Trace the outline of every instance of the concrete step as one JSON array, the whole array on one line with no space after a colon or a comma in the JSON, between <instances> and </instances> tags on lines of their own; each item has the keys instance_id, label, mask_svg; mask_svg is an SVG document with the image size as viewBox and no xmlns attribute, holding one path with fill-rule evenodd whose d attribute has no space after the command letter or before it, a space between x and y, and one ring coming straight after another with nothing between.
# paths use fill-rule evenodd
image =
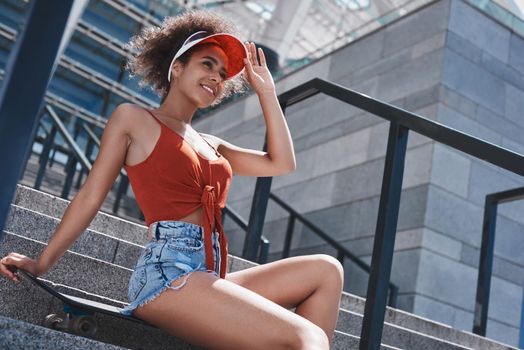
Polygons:
<instances>
[{"instance_id":1,"label":"concrete step","mask_svg":"<svg viewBox=\"0 0 524 350\"><path fill-rule=\"evenodd\" d=\"M70 202L58 196L34 189L30 187L19 184L15 193L12 203L27 209L61 220L66 209ZM122 239L137 244L141 244L145 243L147 229L144 222L139 223L99 211L93 219L88 228L101 233Z\"/></svg>"},{"instance_id":2,"label":"concrete step","mask_svg":"<svg viewBox=\"0 0 524 350\"><path fill-rule=\"evenodd\" d=\"M126 268L130 271L133 267L145 243L146 227L114 216L98 212L90 227L70 249L75 252ZM422 344L437 344L435 338L442 340L443 346L460 346L484 349L513 349L512 347L466 332L396 309L388 308L385 316L384 343L398 346L406 343L409 348L414 340ZM47 242L54 231L69 202L63 199L23 186L18 186L16 194L6 229L20 236L28 237L40 242ZM341 299L341 312L337 329L355 335L359 335L365 303L365 299L344 292ZM237 257L230 256L228 270L230 272L258 265ZM389 327L401 327L392 331L392 339L388 333ZM126 286L129 277L119 282ZM120 294L120 300L126 300L126 294ZM405 339L400 341L394 337L397 333L399 337ZM440 348L441 345L433 345L428 348ZM52 216L45 215L39 212L44 212ZM419 335L427 335L426 339ZM110 294L105 296L112 298Z\"/></svg>"},{"instance_id":3,"label":"concrete step","mask_svg":"<svg viewBox=\"0 0 524 350\"><path fill-rule=\"evenodd\" d=\"M136 243L110 236L105 234L88 228L72 245L69 250L117 265L123 266L132 269L135 265L138 258L143 249L144 242ZM5 226L5 230L16 234L42 242L48 242L52 236L59 224L61 220L12 204L10 210ZM140 240L145 241L145 230L144 237Z\"/></svg>"},{"instance_id":4,"label":"concrete step","mask_svg":"<svg viewBox=\"0 0 524 350\"><path fill-rule=\"evenodd\" d=\"M6 317L0 316L0 349L12 349L37 350L46 349L63 350L80 349L103 350L117 350L125 348L74 335L53 330L26 322Z\"/></svg>"},{"instance_id":5,"label":"concrete step","mask_svg":"<svg viewBox=\"0 0 524 350\"><path fill-rule=\"evenodd\" d=\"M473 349L492 350L518 350L517 348L467 331L456 329L446 324L429 319L398 309L387 306L385 316L385 322L389 324L395 325L453 343L469 347ZM359 315L363 315L364 313L366 299L352 294L344 293L341 299L341 309L349 310ZM342 312L339 321L340 323L343 316Z\"/></svg>"},{"instance_id":6,"label":"concrete step","mask_svg":"<svg viewBox=\"0 0 524 350\"><path fill-rule=\"evenodd\" d=\"M117 345L132 349L200 349L149 325L100 314L95 316L100 327L94 339L100 342ZM5 317L37 325L42 324L45 317L50 314L64 315L63 308L61 302L42 290L25 281L15 284L5 279L0 279L0 292L3 296L3 303L0 307L0 313ZM53 285L56 290L67 294L97 301L123 308L124 304L118 301L102 297L63 285L56 285L49 281L45 281ZM331 349L358 349L359 337L336 330ZM380 349L389 350L399 349L384 345Z\"/></svg>"},{"instance_id":7,"label":"concrete step","mask_svg":"<svg viewBox=\"0 0 524 350\"><path fill-rule=\"evenodd\" d=\"M442 350L447 349L460 350L471 349L471 347L459 345L452 342L448 341L425 334L393 324L386 322L385 321L382 334L382 342L386 344L404 349L421 349ZM336 328L350 334L361 335L363 316L349 310L341 309L339 313L339 317Z\"/></svg>"},{"instance_id":8,"label":"concrete step","mask_svg":"<svg viewBox=\"0 0 524 350\"><path fill-rule=\"evenodd\" d=\"M128 237L135 241L141 241L139 244L90 229L87 229L73 244L68 250L113 264L131 269L133 269L138 259L144 248L147 233L145 227L140 227L141 233L141 237L136 236ZM5 227L5 231L12 233L44 243L49 241L60 222L60 220L13 204L12 203ZM257 265L257 264L245 260L228 254L228 270L229 272Z\"/></svg>"},{"instance_id":9,"label":"concrete step","mask_svg":"<svg viewBox=\"0 0 524 350\"><path fill-rule=\"evenodd\" d=\"M54 283L60 284L64 288L72 288L66 286L73 286L80 294L65 290L66 293L121 307L126 304L122 301L127 300L127 284L132 270L73 252L68 251L55 266L42 277ZM469 348L460 346L400 327L386 324L383 335L383 343L404 349L415 348L448 349L467 349ZM6 231L6 238L0 247L0 256L4 255L9 251L22 251L29 256L36 256L44 247L44 243ZM337 330L355 336L360 335L360 325L362 321L362 316L347 310L341 309L337 326ZM9 290L9 285L5 285L6 290L0 290L1 294L6 296L6 302L2 307L2 314L11 317L18 316L10 308L19 309L16 299L19 293L15 291L15 298L8 298L13 292ZM31 322L28 318L22 320ZM92 271L98 271L94 275ZM104 276L111 276L105 279Z\"/></svg>"},{"instance_id":10,"label":"concrete step","mask_svg":"<svg viewBox=\"0 0 524 350\"><path fill-rule=\"evenodd\" d=\"M156 327L98 313L95 317L98 323L98 330L93 340L104 343L131 349L200 349L166 333ZM0 308L0 314L5 317L41 326L46 316L50 314L65 315L62 303L54 297L26 281L16 284L5 279L0 279L0 290L3 302ZM65 293L98 301L118 306L117 302L89 293L85 293L79 289L72 289L62 285L58 290ZM50 330L50 332L67 334L69 333ZM74 348L90 349L92 348L79 346ZM84 339L89 339L81 337L71 334L71 336ZM22 346L18 349L26 349Z\"/></svg>"},{"instance_id":11,"label":"concrete step","mask_svg":"<svg viewBox=\"0 0 524 350\"><path fill-rule=\"evenodd\" d=\"M66 175L64 166L56 161L52 167L47 167L46 171L42 180L41 189L46 192L54 194L58 196L61 195ZM136 203L135 198L124 195L121 200L118 215L134 222L143 222L139 218L140 210ZM39 167L37 155L32 154L28 162L20 183L29 187L33 187L35 182ZM108 213L112 213L114 203L116 199L116 193L119 183L115 183L102 204L100 210ZM74 179L68 198L72 199L78 191L75 186L78 173ZM84 176L84 182L86 177Z\"/></svg>"}]
</instances>

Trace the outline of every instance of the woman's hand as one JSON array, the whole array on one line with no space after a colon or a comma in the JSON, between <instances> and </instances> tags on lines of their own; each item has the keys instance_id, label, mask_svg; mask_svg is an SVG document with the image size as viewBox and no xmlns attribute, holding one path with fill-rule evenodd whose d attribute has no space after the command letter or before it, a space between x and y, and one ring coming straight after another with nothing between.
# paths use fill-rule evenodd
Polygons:
<instances>
[{"instance_id":1,"label":"woman's hand","mask_svg":"<svg viewBox=\"0 0 524 350\"><path fill-rule=\"evenodd\" d=\"M275 87L273 79L269 70L266 64L266 60L262 48L258 47L258 51L260 59L260 63L258 62L255 44L252 42L247 42L246 46L248 54L247 59L244 59L246 70L246 79L258 96L265 93L275 93Z\"/></svg>"},{"instance_id":2,"label":"woman's hand","mask_svg":"<svg viewBox=\"0 0 524 350\"><path fill-rule=\"evenodd\" d=\"M19 282L19 278L14 274L17 268L20 268L27 271L36 276L42 275L42 273L37 261L20 254L13 252L6 256L0 260L0 273L15 282Z\"/></svg>"}]
</instances>

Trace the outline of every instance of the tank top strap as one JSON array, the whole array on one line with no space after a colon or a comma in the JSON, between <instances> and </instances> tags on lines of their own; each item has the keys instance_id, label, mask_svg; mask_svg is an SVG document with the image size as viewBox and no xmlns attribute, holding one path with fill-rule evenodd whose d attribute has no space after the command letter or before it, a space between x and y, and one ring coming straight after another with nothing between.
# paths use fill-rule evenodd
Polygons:
<instances>
[{"instance_id":1,"label":"tank top strap","mask_svg":"<svg viewBox=\"0 0 524 350\"><path fill-rule=\"evenodd\" d=\"M165 126L163 122L162 122L148 109L145 110L162 126Z\"/></svg>"}]
</instances>

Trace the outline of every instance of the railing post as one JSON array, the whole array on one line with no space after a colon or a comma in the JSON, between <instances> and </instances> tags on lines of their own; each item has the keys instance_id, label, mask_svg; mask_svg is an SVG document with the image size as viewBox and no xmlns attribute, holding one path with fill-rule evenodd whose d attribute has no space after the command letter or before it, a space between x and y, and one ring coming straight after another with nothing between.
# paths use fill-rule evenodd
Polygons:
<instances>
[{"instance_id":1,"label":"railing post","mask_svg":"<svg viewBox=\"0 0 524 350\"><path fill-rule=\"evenodd\" d=\"M337 258L342 265L343 266L344 266L344 262L345 258L344 252L340 250L338 250L337 254Z\"/></svg>"},{"instance_id":2,"label":"railing post","mask_svg":"<svg viewBox=\"0 0 524 350\"><path fill-rule=\"evenodd\" d=\"M269 241L265 240L262 240L258 262L260 264L264 264L266 263L268 259L269 249L270 244Z\"/></svg>"},{"instance_id":3,"label":"railing post","mask_svg":"<svg viewBox=\"0 0 524 350\"><path fill-rule=\"evenodd\" d=\"M51 150L51 147L54 142L54 140L57 130L56 126L53 126L45 142L39 158L39 169L35 181L34 188L39 189L41 185L46 168L49 158L49 154Z\"/></svg>"},{"instance_id":4,"label":"railing post","mask_svg":"<svg viewBox=\"0 0 524 350\"><path fill-rule=\"evenodd\" d=\"M282 256L282 258L286 258L289 257L291 243L294 229L295 217L292 213L291 213L289 217L288 222L285 239L283 251Z\"/></svg>"},{"instance_id":5,"label":"railing post","mask_svg":"<svg viewBox=\"0 0 524 350\"><path fill-rule=\"evenodd\" d=\"M52 143L51 147L51 151L49 164L49 168L50 168L54 165L56 153L58 148L58 145L53 145Z\"/></svg>"},{"instance_id":6,"label":"railing post","mask_svg":"<svg viewBox=\"0 0 524 350\"><path fill-rule=\"evenodd\" d=\"M268 202L272 179L272 177L259 177L257 180L250 214L248 227L246 233L246 238L244 244L242 255L243 258L252 261L256 261L258 249L260 243L260 239L262 235L264 221Z\"/></svg>"},{"instance_id":7,"label":"railing post","mask_svg":"<svg viewBox=\"0 0 524 350\"><path fill-rule=\"evenodd\" d=\"M272 177L258 177L256 183L249 219L242 255L243 258L252 261L256 261L257 257L257 254L262 234L266 211L268 202L272 179ZM266 132L264 145L263 147L263 151L267 151L267 132Z\"/></svg>"},{"instance_id":8,"label":"railing post","mask_svg":"<svg viewBox=\"0 0 524 350\"><path fill-rule=\"evenodd\" d=\"M391 285L390 288L390 292L388 306L392 307L396 307L397 303L398 289L398 287L394 285Z\"/></svg>"},{"instance_id":9,"label":"railing post","mask_svg":"<svg viewBox=\"0 0 524 350\"><path fill-rule=\"evenodd\" d=\"M32 142L30 148L26 154L24 159L23 164L22 170L20 174L19 181L22 181L24 177L28 162L31 157L33 153L33 146L35 142L41 122L41 118L43 114L43 110L42 108L39 112L36 124L35 125L31 138Z\"/></svg>"},{"instance_id":10,"label":"railing post","mask_svg":"<svg viewBox=\"0 0 524 350\"><path fill-rule=\"evenodd\" d=\"M93 151L94 142L92 138L88 137L88 140L86 148L85 153L86 158L92 163L91 157L92 149ZM82 183L84 172L85 172L84 167L82 167L77 178L76 187L77 191L79 189Z\"/></svg>"},{"instance_id":11,"label":"railing post","mask_svg":"<svg viewBox=\"0 0 524 350\"><path fill-rule=\"evenodd\" d=\"M359 350L376 350L380 349L389 283L390 278L399 209L408 133L408 129L392 121L390 125L388 141L377 222L371 265L371 272L367 289L367 294Z\"/></svg>"},{"instance_id":12,"label":"railing post","mask_svg":"<svg viewBox=\"0 0 524 350\"><path fill-rule=\"evenodd\" d=\"M129 184L128 177L122 174L121 173L121 177L116 196L115 201L113 207L113 214L117 214L118 211L120 206L120 202L124 193L126 193Z\"/></svg>"},{"instance_id":13,"label":"railing post","mask_svg":"<svg viewBox=\"0 0 524 350\"><path fill-rule=\"evenodd\" d=\"M256 261L259 244L261 239L267 206L271 187L272 177L258 177L256 183L254 195L251 208L248 226L246 231L246 235L242 255L243 258L251 261ZM264 140L263 151L267 151L267 131ZM283 113L285 114L286 107L280 100L279 102Z\"/></svg>"},{"instance_id":14,"label":"railing post","mask_svg":"<svg viewBox=\"0 0 524 350\"><path fill-rule=\"evenodd\" d=\"M76 167L77 161L73 152L74 151L70 151L69 154L68 160L66 164L66 177L62 191L61 196L61 198L68 199L69 194L72 186L74 176L76 171Z\"/></svg>"},{"instance_id":15,"label":"railing post","mask_svg":"<svg viewBox=\"0 0 524 350\"><path fill-rule=\"evenodd\" d=\"M485 200L481 248L480 252L477 287L475 308L474 319L473 332L484 337L486 333L490 290L494 249L495 233L497 211L498 203L488 195Z\"/></svg>"}]
</instances>

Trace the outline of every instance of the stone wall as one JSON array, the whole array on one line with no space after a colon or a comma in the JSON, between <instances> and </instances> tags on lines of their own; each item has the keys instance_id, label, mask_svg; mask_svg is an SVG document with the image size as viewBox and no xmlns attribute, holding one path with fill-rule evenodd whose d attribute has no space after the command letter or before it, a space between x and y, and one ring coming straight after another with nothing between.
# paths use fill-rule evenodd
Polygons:
<instances>
[{"instance_id":1,"label":"stone wall","mask_svg":"<svg viewBox=\"0 0 524 350\"><path fill-rule=\"evenodd\" d=\"M461 0L445 0L435 2L348 45L279 81L276 86L278 94L315 77L323 78L518 152L524 152L524 39ZM485 194L524 185L522 178L411 132L409 139L391 281L399 286L399 308L470 331L472 326L484 200ZM371 259L389 123L326 96L318 95L287 110L286 115L296 151L297 169L293 174L273 178L272 191L369 264ZM488 336L514 345L518 343L524 276L524 231L523 204L501 204L499 211L488 328ZM198 130L214 134L242 147L261 149L266 126L256 95L250 95L219 110L196 124ZM278 259L282 250L288 215L274 203L270 201L263 234L271 241L271 260ZM247 220L250 211L255 178L234 176L227 203ZM337 254L333 250L298 222L294 231L292 255L319 253ZM346 291L365 296L368 276L348 261L345 265ZM245 236L231 221L226 221L231 253L240 255Z\"/></svg>"}]
</instances>

